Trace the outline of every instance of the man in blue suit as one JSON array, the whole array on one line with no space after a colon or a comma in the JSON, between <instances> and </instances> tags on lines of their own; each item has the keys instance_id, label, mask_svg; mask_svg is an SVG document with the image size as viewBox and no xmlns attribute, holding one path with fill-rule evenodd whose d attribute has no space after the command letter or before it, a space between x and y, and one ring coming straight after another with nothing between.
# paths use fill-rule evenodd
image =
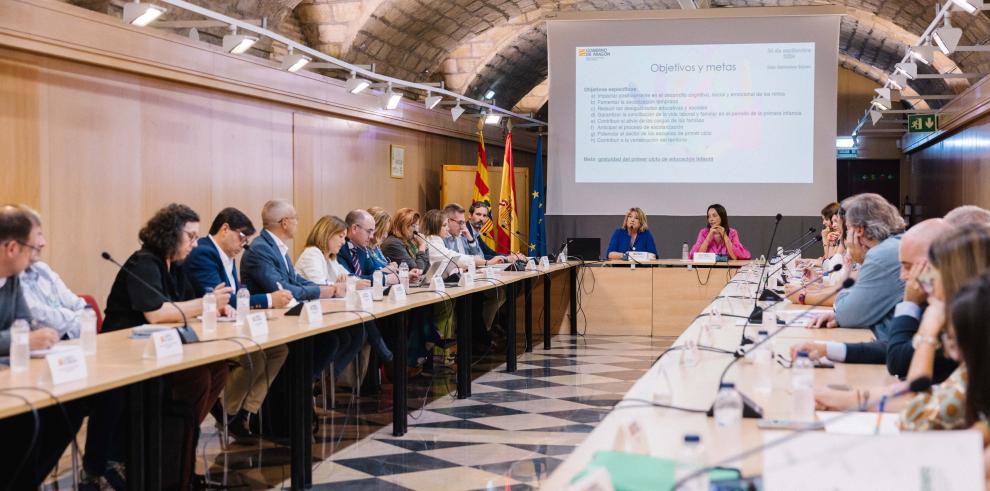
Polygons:
<instances>
[{"instance_id":1,"label":"man in blue suit","mask_svg":"<svg viewBox=\"0 0 990 491\"><path fill-rule=\"evenodd\" d=\"M348 213L345 218L345 223L347 227L347 240L337 254L337 260L349 273L361 279L370 281L374 271L377 269L366 249L371 245L371 241L375 231L375 223L373 218L366 210L358 209Z\"/></svg>"},{"instance_id":2,"label":"man in blue suit","mask_svg":"<svg viewBox=\"0 0 990 491\"><path fill-rule=\"evenodd\" d=\"M252 422L258 422L257 415L268 393L269 385L276 377L290 352L285 344L239 357L232 361L223 396L223 409L217 404L212 412L219 426L226 426L229 432L237 438L248 439L257 436L251 431ZM225 208L217 215L209 231L209 236L201 238L185 262L185 266L197 295L202 296L207 289L219 284L225 284L236 291L241 288L234 260L243 250L249 236L253 235L255 230L249 218L236 208ZM293 297L288 290L278 290L269 294L259 293L251 294L251 308L284 307ZM231 305L236 305L236 293L232 293Z\"/></svg>"}]
</instances>

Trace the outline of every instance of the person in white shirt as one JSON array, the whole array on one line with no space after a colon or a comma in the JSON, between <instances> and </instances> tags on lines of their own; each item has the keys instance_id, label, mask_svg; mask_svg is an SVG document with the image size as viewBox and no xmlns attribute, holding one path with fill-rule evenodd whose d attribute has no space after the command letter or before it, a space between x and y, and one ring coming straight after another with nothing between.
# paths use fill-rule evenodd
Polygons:
<instances>
[{"instance_id":1,"label":"person in white shirt","mask_svg":"<svg viewBox=\"0 0 990 491\"><path fill-rule=\"evenodd\" d=\"M472 263L479 267L485 265L484 259L467 254L462 254L447 247L444 240L450 236L446 220L441 210L429 210L424 215L422 221L422 229L426 239L430 263L440 263L444 265L440 268L445 277L466 269Z\"/></svg>"}]
</instances>

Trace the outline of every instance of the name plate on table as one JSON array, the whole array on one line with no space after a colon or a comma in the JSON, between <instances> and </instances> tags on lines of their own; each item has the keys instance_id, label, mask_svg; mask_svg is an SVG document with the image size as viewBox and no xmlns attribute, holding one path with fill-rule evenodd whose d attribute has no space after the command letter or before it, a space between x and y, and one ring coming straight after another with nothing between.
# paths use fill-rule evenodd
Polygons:
<instances>
[{"instance_id":1,"label":"name plate on table","mask_svg":"<svg viewBox=\"0 0 990 491\"><path fill-rule=\"evenodd\" d=\"M80 349L71 349L48 355L44 358L49 368L53 385L59 385L68 382L84 379L87 377L87 368L83 351ZM181 350L181 342L179 345Z\"/></svg>"},{"instance_id":2,"label":"name plate on table","mask_svg":"<svg viewBox=\"0 0 990 491\"><path fill-rule=\"evenodd\" d=\"M175 356L181 356L183 352L182 342L178 333L175 329L168 329L168 330L152 333L150 337L150 341L144 353L144 358L159 359Z\"/></svg>"},{"instance_id":3,"label":"name plate on table","mask_svg":"<svg viewBox=\"0 0 990 491\"><path fill-rule=\"evenodd\" d=\"M470 268L468 272L462 273L459 282L460 286L469 287L473 287L475 284L475 273L474 268Z\"/></svg>"},{"instance_id":4,"label":"name plate on table","mask_svg":"<svg viewBox=\"0 0 990 491\"><path fill-rule=\"evenodd\" d=\"M496 274L494 269L490 267L486 267L488 268L484 268L484 278L487 279L494 279L496 278Z\"/></svg>"},{"instance_id":5,"label":"name plate on table","mask_svg":"<svg viewBox=\"0 0 990 491\"><path fill-rule=\"evenodd\" d=\"M252 337L256 337L267 336L269 332L266 313L262 312L258 312L247 315L247 324L249 335Z\"/></svg>"},{"instance_id":6,"label":"name plate on table","mask_svg":"<svg viewBox=\"0 0 990 491\"><path fill-rule=\"evenodd\" d=\"M441 293L445 292L445 285L443 280L440 275L435 275L431 281L431 289L437 293Z\"/></svg>"},{"instance_id":7,"label":"name plate on table","mask_svg":"<svg viewBox=\"0 0 990 491\"><path fill-rule=\"evenodd\" d=\"M370 290L365 289L357 292L359 301L359 305L360 309L370 312L373 307L373 298L372 294Z\"/></svg>"},{"instance_id":8,"label":"name plate on table","mask_svg":"<svg viewBox=\"0 0 990 491\"><path fill-rule=\"evenodd\" d=\"M540 258L540 262L538 268L539 271L543 271L544 272L549 270L550 266L549 258L546 256L544 256Z\"/></svg>"},{"instance_id":9,"label":"name plate on table","mask_svg":"<svg viewBox=\"0 0 990 491\"><path fill-rule=\"evenodd\" d=\"M631 258L636 261L651 261L656 259L656 256L652 253L640 251L630 251L626 254Z\"/></svg>"},{"instance_id":10,"label":"name plate on table","mask_svg":"<svg viewBox=\"0 0 990 491\"><path fill-rule=\"evenodd\" d=\"M311 327L319 327L323 321L323 316L322 305L319 299L312 301L306 302L304 309L307 324Z\"/></svg>"},{"instance_id":11,"label":"name plate on table","mask_svg":"<svg viewBox=\"0 0 990 491\"><path fill-rule=\"evenodd\" d=\"M396 303L405 301L406 297L406 292L404 287L400 284L396 284L391 286L389 296L392 302Z\"/></svg>"},{"instance_id":12,"label":"name plate on table","mask_svg":"<svg viewBox=\"0 0 990 491\"><path fill-rule=\"evenodd\" d=\"M696 252L693 257L693 263L698 264L715 264L717 260L717 255L714 253L706 253Z\"/></svg>"},{"instance_id":13,"label":"name plate on table","mask_svg":"<svg viewBox=\"0 0 990 491\"><path fill-rule=\"evenodd\" d=\"M526 271L536 271L537 267L534 259L530 258L527 262L525 268Z\"/></svg>"}]
</instances>

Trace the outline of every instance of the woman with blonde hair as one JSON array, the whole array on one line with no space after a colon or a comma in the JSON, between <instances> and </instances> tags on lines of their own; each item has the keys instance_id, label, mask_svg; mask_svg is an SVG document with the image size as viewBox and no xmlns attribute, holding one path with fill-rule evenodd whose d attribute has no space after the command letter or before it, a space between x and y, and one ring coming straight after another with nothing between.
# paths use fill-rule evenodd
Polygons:
<instances>
[{"instance_id":1,"label":"woman with blonde hair","mask_svg":"<svg viewBox=\"0 0 990 491\"><path fill-rule=\"evenodd\" d=\"M658 252L652 234L648 228L646 213L640 208L632 207L626 214L621 228L615 230L610 240L607 252L607 259L625 259L629 252L646 252L658 257Z\"/></svg>"},{"instance_id":2,"label":"woman with blonde hair","mask_svg":"<svg viewBox=\"0 0 990 491\"><path fill-rule=\"evenodd\" d=\"M375 221L375 230L372 236L370 245L368 249L369 255L376 269L385 269L387 273L398 273L397 264L390 263L383 251L382 246L392 227L393 220L390 214L382 207L375 206L366 209Z\"/></svg>"}]
</instances>

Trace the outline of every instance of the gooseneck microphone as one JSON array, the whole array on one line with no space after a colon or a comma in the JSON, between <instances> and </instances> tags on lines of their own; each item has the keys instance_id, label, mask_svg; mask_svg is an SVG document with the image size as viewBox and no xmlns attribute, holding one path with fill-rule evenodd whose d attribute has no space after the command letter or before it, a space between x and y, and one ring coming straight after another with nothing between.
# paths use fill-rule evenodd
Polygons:
<instances>
[{"instance_id":1,"label":"gooseneck microphone","mask_svg":"<svg viewBox=\"0 0 990 491\"><path fill-rule=\"evenodd\" d=\"M452 264L458 267L458 272L457 274L459 279L460 268L457 266L455 258L458 256L453 256L453 257L446 253L443 249L439 248L432 244L430 242L425 235L419 232L414 232L414 234L420 237L428 247L436 251L449 260L448 265L441 270L444 271ZM453 274L449 276L453 276Z\"/></svg>"},{"instance_id":2,"label":"gooseneck microphone","mask_svg":"<svg viewBox=\"0 0 990 491\"><path fill-rule=\"evenodd\" d=\"M806 232L796 239L793 240L787 244L782 247L786 252L791 246L803 240L809 235L818 232L818 229L814 228L815 227L810 227Z\"/></svg>"},{"instance_id":3,"label":"gooseneck microphone","mask_svg":"<svg viewBox=\"0 0 990 491\"><path fill-rule=\"evenodd\" d=\"M554 255L554 259L555 261L559 261L559 257L561 253L562 254L564 249L574 240L572 239L568 239L563 242L560 245L557 249L558 251L556 255Z\"/></svg>"},{"instance_id":4,"label":"gooseneck microphone","mask_svg":"<svg viewBox=\"0 0 990 491\"><path fill-rule=\"evenodd\" d=\"M114 259L107 251L102 251L101 257L117 266L117 267L148 288L158 295L161 299L170 304L178 310L182 318L183 325L175 328L178 333L183 344L199 343L198 335L188 324L186 316L183 310L171 299L160 290L143 279L128 268Z\"/></svg>"},{"instance_id":5,"label":"gooseneck microphone","mask_svg":"<svg viewBox=\"0 0 990 491\"><path fill-rule=\"evenodd\" d=\"M786 256L781 261L776 264L774 269L767 273L767 278L763 286L763 290L758 292L757 299L763 301L781 301L782 297L778 294L769 288L769 278L773 277L776 273L784 268L788 262L800 255L807 246L822 240L820 236L816 236L803 244Z\"/></svg>"},{"instance_id":6,"label":"gooseneck microphone","mask_svg":"<svg viewBox=\"0 0 990 491\"><path fill-rule=\"evenodd\" d=\"M765 260L761 269L757 292L761 292L764 288L764 275L769 264L773 241L775 237L779 224L783 216L779 213L775 217L775 222L770 241L769 240L767 251L764 256ZM756 300L754 300L754 308L756 305Z\"/></svg>"}]
</instances>

